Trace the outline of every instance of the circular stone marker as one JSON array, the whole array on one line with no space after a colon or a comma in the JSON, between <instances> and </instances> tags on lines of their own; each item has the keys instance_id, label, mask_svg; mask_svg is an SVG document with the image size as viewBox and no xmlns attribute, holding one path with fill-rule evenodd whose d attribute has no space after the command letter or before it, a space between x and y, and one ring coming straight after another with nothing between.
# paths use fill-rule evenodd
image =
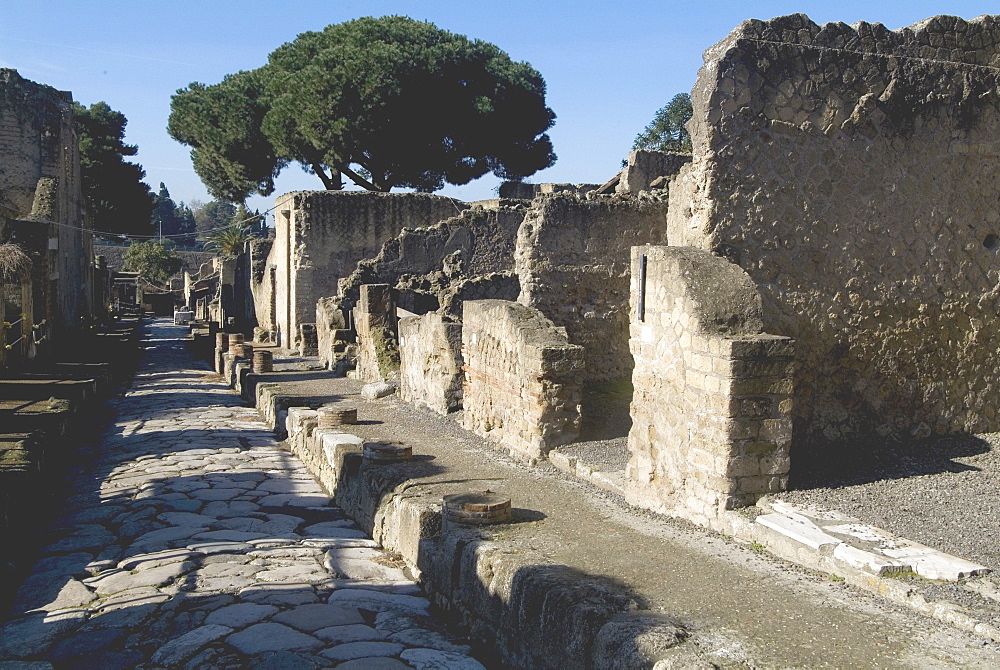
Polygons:
<instances>
[{"instance_id":1,"label":"circular stone marker","mask_svg":"<svg viewBox=\"0 0 1000 670\"><path fill-rule=\"evenodd\" d=\"M318 426L324 428L331 428L343 425L357 424L357 409L349 407L339 407L335 405L326 405L317 408L318 418Z\"/></svg>"},{"instance_id":2,"label":"circular stone marker","mask_svg":"<svg viewBox=\"0 0 1000 670\"><path fill-rule=\"evenodd\" d=\"M380 442L365 442L363 448L363 457L368 460L379 462L396 462L412 459L412 447L396 444Z\"/></svg>"},{"instance_id":3,"label":"circular stone marker","mask_svg":"<svg viewBox=\"0 0 1000 670\"><path fill-rule=\"evenodd\" d=\"M512 519L511 499L500 494L490 491L478 491L465 493L444 495L443 500L443 511L445 519L464 524L482 524L509 523Z\"/></svg>"}]
</instances>

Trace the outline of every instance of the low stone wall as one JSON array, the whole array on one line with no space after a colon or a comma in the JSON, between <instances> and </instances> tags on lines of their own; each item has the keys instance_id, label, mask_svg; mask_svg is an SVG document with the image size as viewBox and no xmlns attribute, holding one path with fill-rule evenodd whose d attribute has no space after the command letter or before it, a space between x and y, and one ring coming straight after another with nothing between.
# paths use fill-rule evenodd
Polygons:
<instances>
[{"instance_id":1,"label":"low stone wall","mask_svg":"<svg viewBox=\"0 0 1000 670\"><path fill-rule=\"evenodd\" d=\"M761 495L786 489L791 435L793 344L791 339L762 334L761 298L747 275L738 266L704 251L688 248L648 246L633 249L631 324L630 346L636 362L633 378L632 425L628 441L630 459L627 468L627 499L633 504L686 518L712 527L722 511L754 503Z\"/></svg>"},{"instance_id":2,"label":"low stone wall","mask_svg":"<svg viewBox=\"0 0 1000 670\"><path fill-rule=\"evenodd\" d=\"M403 400L428 408L441 414L446 414L462 407L463 363L461 352L462 324L448 321L441 314L429 313L422 316L405 318L398 321L400 364L400 394Z\"/></svg>"},{"instance_id":3,"label":"low stone wall","mask_svg":"<svg viewBox=\"0 0 1000 670\"><path fill-rule=\"evenodd\" d=\"M518 302L537 309L556 325L565 328L570 342L586 349L586 377L588 381L628 380L632 367L632 359L628 349L629 254L633 245L666 243L666 201L661 199L641 199L624 196L609 196L586 200L573 196L558 195L536 199L518 232L516 265L521 291Z\"/></svg>"},{"instance_id":4,"label":"low stone wall","mask_svg":"<svg viewBox=\"0 0 1000 670\"><path fill-rule=\"evenodd\" d=\"M563 329L555 326L537 310L512 302L497 300L480 300L465 302L462 335L462 355L464 362L464 424L466 428L501 444L516 456L531 462L544 458L551 448L573 441L579 435L584 365L583 347L570 344Z\"/></svg>"},{"instance_id":5,"label":"low stone wall","mask_svg":"<svg viewBox=\"0 0 1000 670\"><path fill-rule=\"evenodd\" d=\"M317 413L309 408L291 407L286 414L287 446L298 455L340 506L386 549L400 553L435 605L462 622L469 635L494 653L504 667L534 669L587 668L593 670L635 670L652 667L656 654L684 639L686 633L671 619L635 610L635 603L620 589L568 567L554 564L539 552L501 540L490 540L478 529L443 521L440 500L449 483L435 480L433 463L415 460L396 464L372 463L361 457L362 440L353 434L317 427Z\"/></svg>"}]
</instances>

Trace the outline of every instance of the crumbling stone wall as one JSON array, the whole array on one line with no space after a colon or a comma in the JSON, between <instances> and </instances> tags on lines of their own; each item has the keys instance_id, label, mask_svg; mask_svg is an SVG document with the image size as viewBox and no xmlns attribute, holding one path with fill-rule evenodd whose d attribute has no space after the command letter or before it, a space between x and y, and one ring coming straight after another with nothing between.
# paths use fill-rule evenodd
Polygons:
<instances>
[{"instance_id":1,"label":"crumbling stone wall","mask_svg":"<svg viewBox=\"0 0 1000 670\"><path fill-rule=\"evenodd\" d=\"M357 364L356 369L358 378L371 381L381 381L399 378L399 356L396 327L396 309L392 290L387 284L370 284L360 287L360 299L353 311L357 337Z\"/></svg>"},{"instance_id":2,"label":"crumbling stone wall","mask_svg":"<svg viewBox=\"0 0 1000 670\"><path fill-rule=\"evenodd\" d=\"M671 186L669 242L723 253L747 272L761 293L765 328L797 340L795 439L819 443L861 435L925 436L934 431L1000 431L1000 414L993 398L1000 382L1000 332L991 326L1000 308L997 268L1000 228L996 185L1000 179L1000 21L988 15L967 21L954 17L935 17L894 32L877 23L817 25L801 14L764 21L748 20L708 51L692 95L693 162Z\"/></svg>"},{"instance_id":3,"label":"crumbling stone wall","mask_svg":"<svg viewBox=\"0 0 1000 670\"><path fill-rule=\"evenodd\" d=\"M400 319L398 323L400 364L400 395L403 400L428 408L441 414L447 414L462 407L462 390L464 378L462 370L463 361L461 353L462 324L451 321L442 314L432 312L424 315Z\"/></svg>"},{"instance_id":4,"label":"crumbling stone wall","mask_svg":"<svg viewBox=\"0 0 1000 670\"><path fill-rule=\"evenodd\" d=\"M564 329L554 325L537 310L517 303L499 300L478 300L465 302L462 335L462 353L465 377L463 422L466 428L503 445L514 455L531 462L544 458L552 448L573 441L579 434L584 360L582 348L569 343Z\"/></svg>"},{"instance_id":5,"label":"crumbling stone wall","mask_svg":"<svg viewBox=\"0 0 1000 670\"><path fill-rule=\"evenodd\" d=\"M628 348L628 316L630 249L634 245L666 242L666 199L605 196L584 200L576 196L555 195L535 200L518 232L515 262L521 290L518 302L537 309L557 325L565 328L571 343L583 346L586 351L586 378L590 381L628 380L632 367L632 358Z\"/></svg>"},{"instance_id":6,"label":"crumbling stone wall","mask_svg":"<svg viewBox=\"0 0 1000 670\"><path fill-rule=\"evenodd\" d=\"M469 206L451 198L416 193L386 193L331 191L301 191L285 194L276 200L275 238L267 264L275 268L273 287L276 302L274 324L260 324L272 328L280 346L296 346L300 323L312 323L318 298L335 293L338 280L352 273L360 260L375 256L385 242L395 236L405 227L422 227L432 225Z\"/></svg>"},{"instance_id":7,"label":"crumbling stone wall","mask_svg":"<svg viewBox=\"0 0 1000 670\"><path fill-rule=\"evenodd\" d=\"M627 499L633 504L684 517L709 526L721 511L754 503L763 494L786 489L791 431L793 344L790 339L762 334L761 299L750 278L737 266L706 251L678 247L648 246L634 248L632 258L630 347L635 359L632 425L628 440L630 459L627 466Z\"/></svg>"},{"instance_id":8,"label":"crumbling stone wall","mask_svg":"<svg viewBox=\"0 0 1000 670\"><path fill-rule=\"evenodd\" d=\"M0 69L0 180L0 242L16 242L32 256L33 266L30 299L22 307L32 323L46 322L48 335L42 348L49 348L85 324L93 313L93 238L84 228L77 139L73 123L71 94L24 79L13 69Z\"/></svg>"},{"instance_id":9,"label":"crumbling stone wall","mask_svg":"<svg viewBox=\"0 0 1000 670\"><path fill-rule=\"evenodd\" d=\"M691 162L691 155L671 152L651 150L634 150L629 153L625 168L621 171L614 191L620 194L637 194L643 191L666 188L670 178L677 174L681 168Z\"/></svg>"},{"instance_id":10,"label":"crumbling stone wall","mask_svg":"<svg viewBox=\"0 0 1000 670\"><path fill-rule=\"evenodd\" d=\"M439 306L453 284L467 278L498 272L512 271L516 232L524 217L524 204L499 201L490 208L475 207L425 228L406 228L397 236L387 241L375 257L361 261L351 275L340 282L339 293L345 305L350 306L356 303L361 284L382 283L428 296L426 304ZM406 302L401 296L401 306L418 314L428 311Z\"/></svg>"}]
</instances>

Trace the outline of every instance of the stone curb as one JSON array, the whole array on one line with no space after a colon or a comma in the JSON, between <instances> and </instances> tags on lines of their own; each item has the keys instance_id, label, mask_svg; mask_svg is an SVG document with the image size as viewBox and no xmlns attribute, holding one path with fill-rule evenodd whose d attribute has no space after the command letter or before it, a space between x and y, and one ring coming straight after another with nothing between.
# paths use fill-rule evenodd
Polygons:
<instances>
[{"instance_id":1,"label":"stone curb","mask_svg":"<svg viewBox=\"0 0 1000 670\"><path fill-rule=\"evenodd\" d=\"M809 569L841 577L849 584L957 628L995 642L1000 642L1000 627L982 621L964 612L962 607L949 601L937 600L922 593L921 585L893 578L893 576L912 572L925 579L955 582L961 579L978 578L991 572L989 568L891 534L852 517L828 510L806 509L777 500L763 500L758 507L750 510L766 512L752 518L738 512L726 512L721 515L718 530L740 541L762 548L774 556ZM557 449L549 453L549 460L556 469L615 494L625 496L624 473L597 470ZM981 584L971 584L965 589L983 598L1000 601L1000 590L989 580ZM899 550L894 557L876 550L879 544L888 544ZM850 533L829 534L831 525L841 531L846 524ZM862 536L851 541L850 534Z\"/></svg>"},{"instance_id":2,"label":"stone curb","mask_svg":"<svg viewBox=\"0 0 1000 670\"><path fill-rule=\"evenodd\" d=\"M982 621L964 611L958 604L928 596L920 583L893 578L902 574L915 574L931 581L955 581L968 578L982 578L991 571L987 568L896 536L837 512L797 506L777 500L763 499L754 510L766 512L753 518L740 512L724 512L720 518L723 531L737 539L797 565L839 577L849 584L957 628L995 642L1000 641L1000 627ZM878 551L876 537L883 542L899 544L901 559ZM842 532L834 535L824 531L850 525L855 537ZM916 552L934 559L923 564L909 562ZM966 587L970 594L983 591Z\"/></svg>"},{"instance_id":3,"label":"stone curb","mask_svg":"<svg viewBox=\"0 0 1000 670\"><path fill-rule=\"evenodd\" d=\"M534 550L511 541L498 540L479 529L442 521L442 495L455 492L453 476L443 480L423 475L409 464L381 464L369 462L361 456L362 439L338 429L318 428L316 411L305 407L289 407L284 424L288 434L286 445L300 458L334 498L335 502L385 548L399 553L421 583L434 604L463 623L471 637L484 641L510 667L550 668L585 667L602 670L652 667L652 658L683 641L688 633L673 620L647 612L636 612L634 599L604 582L563 565L555 564ZM269 407L280 391L275 387L258 389L259 406Z\"/></svg>"}]
</instances>

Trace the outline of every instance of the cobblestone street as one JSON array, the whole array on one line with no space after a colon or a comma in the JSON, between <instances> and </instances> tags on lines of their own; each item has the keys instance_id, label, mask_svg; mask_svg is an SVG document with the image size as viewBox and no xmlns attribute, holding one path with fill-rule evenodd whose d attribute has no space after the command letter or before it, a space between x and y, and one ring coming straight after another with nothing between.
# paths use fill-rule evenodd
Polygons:
<instances>
[{"instance_id":1,"label":"cobblestone street","mask_svg":"<svg viewBox=\"0 0 1000 670\"><path fill-rule=\"evenodd\" d=\"M432 668L476 669L484 667L469 656L470 647L448 637L428 613L428 602L394 556L385 553L334 505L297 458L282 450L255 414L206 367L194 362L182 344L187 329L159 321L146 326L147 348L134 381L116 405L116 416L86 468L72 483L72 491L17 599L11 620L0 630L0 662L18 659L37 661L9 667L112 668Z\"/></svg>"}]
</instances>

